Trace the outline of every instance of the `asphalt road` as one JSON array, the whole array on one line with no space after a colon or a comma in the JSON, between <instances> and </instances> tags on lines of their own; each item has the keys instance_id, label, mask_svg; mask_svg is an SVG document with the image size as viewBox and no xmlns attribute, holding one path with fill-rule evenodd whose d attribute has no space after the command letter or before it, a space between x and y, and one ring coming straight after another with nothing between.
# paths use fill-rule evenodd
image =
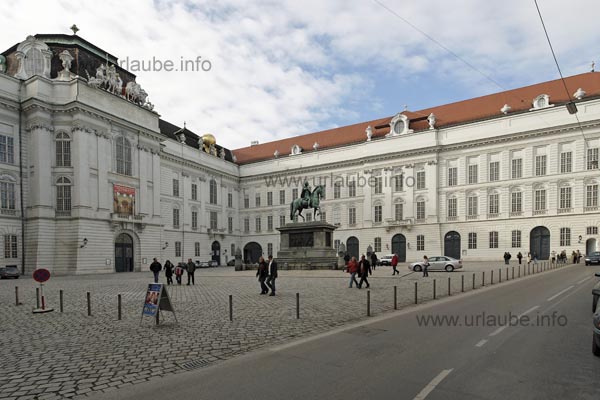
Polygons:
<instances>
[{"instance_id":1,"label":"asphalt road","mask_svg":"<svg viewBox=\"0 0 600 400\"><path fill-rule=\"evenodd\" d=\"M591 354L591 288L597 279L593 275L600 268L577 265L493 286L379 317L318 336L277 347L272 347L202 369L155 380L93 397L97 399L144 399L153 398L200 399L435 399L600 399L600 359ZM417 321L428 316L457 316L456 326L424 326ZM529 319L529 323L513 324L518 316ZM502 320L512 315L513 326L506 326Z\"/></svg>"}]
</instances>

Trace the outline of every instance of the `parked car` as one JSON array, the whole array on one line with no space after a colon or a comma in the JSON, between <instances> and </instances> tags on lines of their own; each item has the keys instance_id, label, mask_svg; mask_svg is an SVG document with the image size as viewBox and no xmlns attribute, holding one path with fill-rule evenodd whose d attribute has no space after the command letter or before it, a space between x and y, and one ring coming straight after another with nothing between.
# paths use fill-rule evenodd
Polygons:
<instances>
[{"instance_id":1,"label":"parked car","mask_svg":"<svg viewBox=\"0 0 600 400\"><path fill-rule=\"evenodd\" d=\"M235 266L235 258L232 259L227 262L227 266Z\"/></svg>"},{"instance_id":2,"label":"parked car","mask_svg":"<svg viewBox=\"0 0 600 400\"><path fill-rule=\"evenodd\" d=\"M205 268L218 267L218 263L216 261L212 260L206 261L201 261L197 260L195 261L197 268Z\"/></svg>"},{"instance_id":3,"label":"parked car","mask_svg":"<svg viewBox=\"0 0 600 400\"><path fill-rule=\"evenodd\" d=\"M462 260L458 260L451 257L445 256L434 256L429 258L429 265L428 271L436 271L434 270L451 272L457 269L462 268ZM423 270L423 261L420 261L409 264L408 269L413 271L418 272Z\"/></svg>"},{"instance_id":4,"label":"parked car","mask_svg":"<svg viewBox=\"0 0 600 400\"><path fill-rule=\"evenodd\" d=\"M394 254L389 254L391 255L386 255L382 257L379 260L379 265L384 265L391 266L391 262L393 255Z\"/></svg>"},{"instance_id":5,"label":"parked car","mask_svg":"<svg viewBox=\"0 0 600 400\"><path fill-rule=\"evenodd\" d=\"M593 338L592 351L594 355L600 357L600 310L599 310L594 314L593 323Z\"/></svg>"},{"instance_id":6,"label":"parked car","mask_svg":"<svg viewBox=\"0 0 600 400\"><path fill-rule=\"evenodd\" d=\"M598 281L592 290L593 300L592 308L592 312L596 312L597 308L598 301L600 297L600 281ZM596 273L595 275L596 277L600 277L600 273Z\"/></svg>"},{"instance_id":7,"label":"parked car","mask_svg":"<svg viewBox=\"0 0 600 400\"><path fill-rule=\"evenodd\" d=\"M593 252L585 256L585 265L596 264L600 264L600 252Z\"/></svg>"},{"instance_id":8,"label":"parked car","mask_svg":"<svg viewBox=\"0 0 600 400\"><path fill-rule=\"evenodd\" d=\"M18 279L20 275L20 273L16 265L8 265L4 267L0 267L0 279L2 279L13 278Z\"/></svg>"}]
</instances>

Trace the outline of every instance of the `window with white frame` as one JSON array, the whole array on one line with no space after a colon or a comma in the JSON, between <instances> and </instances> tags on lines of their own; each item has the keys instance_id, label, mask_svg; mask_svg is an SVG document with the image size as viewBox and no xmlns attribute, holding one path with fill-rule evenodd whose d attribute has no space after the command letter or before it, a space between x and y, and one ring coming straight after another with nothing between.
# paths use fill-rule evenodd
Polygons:
<instances>
[{"instance_id":1,"label":"window with white frame","mask_svg":"<svg viewBox=\"0 0 600 400\"><path fill-rule=\"evenodd\" d=\"M494 161L489 163L489 181L499 181L500 179L500 162L498 161Z\"/></svg>"},{"instance_id":2,"label":"window with white frame","mask_svg":"<svg viewBox=\"0 0 600 400\"><path fill-rule=\"evenodd\" d=\"M488 197L488 207L489 205L488 211L490 215L495 215L499 214L499 194L497 193L490 193Z\"/></svg>"},{"instance_id":3,"label":"window with white frame","mask_svg":"<svg viewBox=\"0 0 600 400\"><path fill-rule=\"evenodd\" d=\"M564 186L560 188L559 204L559 208L562 209L570 209L572 206L572 188L569 186Z\"/></svg>"},{"instance_id":4,"label":"window with white frame","mask_svg":"<svg viewBox=\"0 0 600 400\"><path fill-rule=\"evenodd\" d=\"M348 209L348 220L349 225L355 225L356 223L356 208L352 207Z\"/></svg>"},{"instance_id":5,"label":"window with white frame","mask_svg":"<svg viewBox=\"0 0 600 400\"><path fill-rule=\"evenodd\" d=\"M383 185L382 176L376 176L374 180L374 193L377 194L381 194L382 192Z\"/></svg>"},{"instance_id":6,"label":"window with white frame","mask_svg":"<svg viewBox=\"0 0 600 400\"><path fill-rule=\"evenodd\" d=\"M334 185L333 190L334 188L334 199L339 199L341 196L341 183L339 182L335 182Z\"/></svg>"},{"instance_id":7,"label":"window with white frame","mask_svg":"<svg viewBox=\"0 0 600 400\"><path fill-rule=\"evenodd\" d=\"M518 179L522 178L522 159L520 158L516 158L518 159L513 159L511 164L512 166L511 175L512 179Z\"/></svg>"},{"instance_id":8,"label":"window with white frame","mask_svg":"<svg viewBox=\"0 0 600 400\"><path fill-rule=\"evenodd\" d=\"M403 178L404 178L402 173L401 173L394 176L394 191L397 192L403 191Z\"/></svg>"},{"instance_id":9,"label":"window with white frame","mask_svg":"<svg viewBox=\"0 0 600 400\"><path fill-rule=\"evenodd\" d=\"M382 205L376 205L374 208L374 221L375 223L379 223L382 222Z\"/></svg>"},{"instance_id":10,"label":"window with white frame","mask_svg":"<svg viewBox=\"0 0 600 400\"><path fill-rule=\"evenodd\" d=\"M425 171L417 171L416 176L416 189L421 190L419 189L424 189L426 188Z\"/></svg>"},{"instance_id":11,"label":"window with white frame","mask_svg":"<svg viewBox=\"0 0 600 400\"><path fill-rule=\"evenodd\" d=\"M255 207L261 207L261 198L260 194L256 194L255 199Z\"/></svg>"},{"instance_id":12,"label":"window with white frame","mask_svg":"<svg viewBox=\"0 0 600 400\"><path fill-rule=\"evenodd\" d=\"M218 200L217 191L217 182L213 179L211 179L209 183L209 203L212 204L217 204Z\"/></svg>"},{"instance_id":13,"label":"window with white frame","mask_svg":"<svg viewBox=\"0 0 600 400\"><path fill-rule=\"evenodd\" d=\"M281 205L285 204L285 190L280 190L279 193L279 204Z\"/></svg>"},{"instance_id":14,"label":"window with white frame","mask_svg":"<svg viewBox=\"0 0 600 400\"><path fill-rule=\"evenodd\" d=\"M521 231L519 230L512 230L511 235L511 247L514 248L520 248L521 246Z\"/></svg>"},{"instance_id":15,"label":"window with white frame","mask_svg":"<svg viewBox=\"0 0 600 400\"><path fill-rule=\"evenodd\" d=\"M228 219L228 232L231 233L233 232L233 217L229 216Z\"/></svg>"},{"instance_id":16,"label":"window with white frame","mask_svg":"<svg viewBox=\"0 0 600 400\"><path fill-rule=\"evenodd\" d=\"M534 210L537 211L541 211L546 210L546 190L544 189L536 189L535 191L535 195Z\"/></svg>"},{"instance_id":17,"label":"window with white frame","mask_svg":"<svg viewBox=\"0 0 600 400\"><path fill-rule=\"evenodd\" d=\"M319 213L320 221L322 222L326 222L327 218L326 220L326 212L324 211L320 211Z\"/></svg>"},{"instance_id":18,"label":"window with white frame","mask_svg":"<svg viewBox=\"0 0 600 400\"><path fill-rule=\"evenodd\" d=\"M194 244L195 252L195 257L200 257L200 244L199 242L195 242Z\"/></svg>"},{"instance_id":19,"label":"window with white frame","mask_svg":"<svg viewBox=\"0 0 600 400\"><path fill-rule=\"evenodd\" d=\"M197 201L197 184L193 183L191 185L191 199L195 201Z\"/></svg>"},{"instance_id":20,"label":"window with white frame","mask_svg":"<svg viewBox=\"0 0 600 400\"><path fill-rule=\"evenodd\" d=\"M598 169L599 153L599 149L597 148L589 148L587 151L587 170L593 170Z\"/></svg>"},{"instance_id":21,"label":"window with white frame","mask_svg":"<svg viewBox=\"0 0 600 400\"><path fill-rule=\"evenodd\" d=\"M468 249L477 249L477 233L473 232L470 232L468 235Z\"/></svg>"},{"instance_id":22,"label":"window with white frame","mask_svg":"<svg viewBox=\"0 0 600 400\"><path fill-rule=\"evenodd\" d=\"M268 243L267 246L267 254L270 256L274 255L273 254L273 245L272 243Z\"/></svg>"},{"instance_id":23,"label":"window with white frame","mask_svg":"<svg viewBox=\"0 0 600 400\"><path fill-rule=\"evenodd\" d=\"M211 211L209 215L210 217L210 227L213 231L214 230L218 229L218 213L215 211Z\"/></svg>"},{"instance_id":24,"label":"window with white frame","mask_svg":"<svg viewBox=\"0 0 600 400\"><path fill-rule=\"evenodd\" d=\"M470 216L477 216L478 214L478 197L475 195L469 195L467 199L467 215Z\"/></svg>"},{"instance_id":25,"label":"window with white frame","mask_svg":"<svg viewBox=\"0 0 600 400\"><path fill-rule=\"evenodd\" d=\"M173 179L172 186L172 192L174 197L179 197L179 179Z\"/></svg>"},{"instance_id":26,"label":"window with white frame","mask_svg":"<svg viewBox=\"0 0 600 400\"><path fill-rule=\"evenodd\" d=\"M417 235L416 239L417 241L417 251L424 251L425 249L425 239L424 235Z\"/></svg>"},{"instance_id":27,"label":"window with white frame","mask_svg":"<svg viewBox=\"0 0 600 400\"><path fill-rule=\"evenodd\" d=\"M535 175L537 176L541 176L546 175L547 171L547 156L545 155L537 155L535 159Z\"/></svg>"},{"instance_id":28,"label":"window with white frame","mask_svg":"<svg viewBox=\"0 0 600 400\"><path fill-rule=\"evenodd\" d=\"M196 211L192 211L191 214L191 226L192 230L197 230L198 228L198 212Z\"/></svg>"},{"instance_id":29,"label":"window with white frame","mask_svg":"<svg viewBox=\"0 0 600 400\"><path fill-rule=\"evenodd\" d=\"M267 191L267 206L272 206L273 204L273 194L270 190L268 193Z\"/></svg>"},{"instance_id":30,"label":"window with white frame","mask_svg":"<svg viewBox=\"0 0 600 400\"><path fill-rule=\"evenodd\" d=\"M292 189L292 199L297 199L299 197L298 194L299 192L297 188L293 188L295 189Z\"/></svg>"},{"instance_id":31,"label":"window with white frame","mask_svg":"<svg viewBox=\"0 0 600 400\"><path fill-rule=\"evenodd\" d=\"M0 163L14 164L14 139L10 136L0 135Z\"/></svg>"},{"instance_id":32,"label":"window with white frame","mask_svg":"<svg viewBox=\"0 0 600 400\"><path fill-rule=\"evenodd\" d=\"M598 184L588 184L590 185L586 185L586 207L597 207L598 205Z\"/></svg>"},{"instance_id":33,"label":"window with white frame","mask_svg":"<svg viewBox=\"0 0 600 400\"><path fill-rule=\"evenodd\" d=\"M453 197L447 200L447 216L451 218L456 217L457 217L457 198Z\"/></svg>"},{"instance_id":34,"label":"window with white frame","mask_svg":"<svg viewBox=\"0 0 600 400\"><path fill-rule=\"evenodd\" d=\"M233 256L234 256L236 252L235 244L232 243L231 245L231 249L230 249L232 257Z\"/></svg>"},{"instance_id":35,"label":"window with white frame","mask_svg":"<svg viewBox=\"0 0 600 400\"><path fill-rule=\"evenodd\" d=\"M307 222L311 222L312 220L312 212L309 211L305 216L305 221Z\"/></svg>"},{"instance_id":36,"label":"window with white frame","mask_svg":"<svg viewBox=\"0 0 600 400\"><path fill-rule=\"evenodd\" d=\"M249 218L245 218L244 221L244 233L249 233L250 231L250 220Z\"/></svg>"},{"instance_id":37,"label":"window with white frame","mask_svg":"<svg viewBox=\"0 0 600 400\"><path fill-rule=\"evenodd\" d=\"M498 248L498 232L496 231L493 231L489 232L489 248Z\"/></svg>"},{"instance_id":38,"label":"window with white frame","mask_svg":"<svg viewBox=\"0 0 600 400\"><path fill-rule=\"evenodd\" d=\"M568 173L572 172L572 153L573 152L570 151L566 152L562 152L560 155L560 172L563 173Z\"/></svg>"},{"instance_id":39,"label":"window with white frame","mask_svg":"<svg viewBox=\"0 0 600 400\"><path fill-rule=\"evenodd\" d=\"M176 241L175 244L175 256L177 257L181 257L182 255L182 248L181 243L180 241Z\"/></svg>"},{"instance_id":40,"label":"window with white frame","mask_svg":"<svg viewBox=\"0 0 600 400\"><path fill-rule=\"evenodd\" d=\"M18 258L18 256L17 235L7 234L8 235L4 235L4 258L7 259L14 259Z\"/></svg>"},{"instance_id":41,"label":"window with white frame","mask_svg":"<svg viewBox=\"0 0 600 400\"><path fill-rule=\"evenodd\" d=\"M244 208L246 209L250 208L249 197L248 195L244 195Z\"/></svg>"},{"instance_id":42,"label":"window with white frame","mask_svg":"<svg viewBox=\"0 0 600 400\"><path fill-rule=\"evenodd\" d=\"M586 234L589 235L597 235L598 233L598 227L596 226L588 226L586 229Z\"/></svg>"},{"instance_id":43,"label":"window with white frame","mask_svg":"<svg viewBox=\"0 0 600 400\"><path fill-rule=\"evenodd\" d=\"M396 203L394 206L394 211L395 221L402 221L403 219L403 203Z\"/></svg>"},{"instance_id":44,"label":"window with white frame","mask_svg":"<svg viewBox=\"0 0 600 400\"><path fill-rule=\"evenodd\" d=\"M348 185L348 196L351 197L356 197L356 181L352 180L354 181L350 181Z\"/></svg>"},{"instance_id":45,"label":"window with white frame","mask_svg":"<svg viewBox=\"0 0 600 400\"><path fill-rule=\"evenodd\" d=\"M0 175L0 209L5 210L15 210L15 185L16 187L15 180L12 176L6 175Z\"/></svg>"},{"instance_id":46,"label":"window with white frame","mask_svg":"<svg viewBox=\"0 0 600 400\"><path fill-rule=\"evenodd\" d=\"M341 211L340 207L334 207L333 210L333 223L336 224L340 224L341 222Z\"/></svg>"},{"instance_id":47,"label":"window with white frame","mask_svg":"<svg viewBox=\"0 0 600 400\"><path fill-rule=\"evenodd\" d=\"M456 186L458 183L458 168L456 167L450 167L452 168L448 168L448 186Z\"/></svg>"},{"instance_id":48,"label":"window with white frame","mask_svg":"<svg viewBox=\"0 0 600 400\"><path fill-rule=\"evenodd\" d=\"M180 223L180 211L178 208L174 208L172 211L172 218L173 226L174 228L178 228Z\"/></svg>"},{"instance_id":49,"label":"window with white frame","mask_svg":"<svg viewBox=\"0 0 600 400\"><path fill-rule=\"evenodd\" d=\"M286 218L285 215L280 215L279 218L279 227L281 227L285 226L286 222Z\"/></svg>"},{"instance_id":50,"label":"window with white frame","mask_svg":"<svg viewBox=\"0 0 600 400\"><path fill-rule=\"evenodd\" d=\"M511 212L515 213L519 213L522 212L522 192L518 191L516 191L511 193Z\"/></svg>"},{"instance_id":51,"label":"window with white frame","mask_svg":"<svg viewBox=\"0 0 600 400\"><path fill-rule=\"evenodd\" d=\"M416 202L416 219L419 220L425 220L425 201L421 200Z\"/></svg>"},{"instance_id":52,"label":"window with white frame","mask_svg":"<svg viewBox=\"0 0 600 400\"><path fill-rule=\"evenodd\" d=\"M560 246L570 246L571 244L571 230L570 228L562 227L564 228L560 228Z\"/></svg>"},{"instance_id":53,"label":"window with white frame","mask_svg":"<svg viewBox=\"0 0 600 400\"><path fill-rule=\"evenodd\" d=\"M232 193L228 193L228 206L229 208L233 208L233 195Z\"/></svg>"},{"instance_id":54,"label":"window with white frame","mask_svg":"<svg viewBox=\"0 0 600 400\"><path fill-rule=\"evenodd\" d=\"M260 232L262 230L262 226L261 222L262 222L260 217L256 217L255 220L255 230L256 232Z\"/></svg>"},{"instance_id":55,"label":"window with white frame","mask_svg":"<svg viewBox=\"0 0 600 400\"><path fill-rule=\"evenodd\" d=\"M116 155L117 173L119 174L132 176L132 151L130 142L123 136L119 136L116 140Z\"/></svg>"},{"instance_id":56,"label":"window with white frame","mask_svg":"<svg viewBox=\"0 0 600 400\"><path fill-rule=\"evenodd\" d=\"M474 184L478 183L478 166L477 164L473 164L468 166L468 183L470 184Z\"/></svg>"},{"instance_id":57,"label":"window with white frame","mask_svg":"<svg viewBox=\"0 0 600 400\"><path fill-rule=\"evenodd\" d=\"M56 144L56 167L71 167L71 139L69 135L63 132L61 132L56 135L55 146Z\"/></svg>"},{"instance_id":58,"label":"window with white frame","mask_svg":"<svg viewBox=\"0 0 600 400\"><path fill-rule=\"evenodd\" d=\"M268 231L272 231L273 229L273 217L274 216L271 215L267 216L267 229Z\"/></svg>"},{"instance_id":59,"label":"window with white frame","mask_svg":"<svg viewBox=\"0 0 600 400\"><path fill-rule=\"evenodd\" d=\"M378 253L382 251L382 242L381 237L375 237L374 240L374 252Z\"/></svg>"}]
</instances>

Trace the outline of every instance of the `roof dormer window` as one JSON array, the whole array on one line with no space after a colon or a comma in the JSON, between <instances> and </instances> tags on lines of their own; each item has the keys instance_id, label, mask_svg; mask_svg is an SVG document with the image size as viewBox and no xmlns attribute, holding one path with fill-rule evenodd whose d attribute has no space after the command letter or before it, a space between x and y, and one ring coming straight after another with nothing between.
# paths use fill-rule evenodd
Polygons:
<instances>
[{"instance_id":1,"label":"roof dormer window","mask_svg":"<svg viewBox=\"0 0 600 400\"><path fill-rule=\"evenodd\" d=\"M533 99L533 106L532 110L541 109L549 107L551 107L551 105L549 101L549 95L545 94L542 94Z\"/></svg>"},{"instance_id":2,"label":"roof dormer window","mask_svg":"<svg viewBox=\"0 0 600 400\"><path fill-rule=\"evenodd\" d=\"M299 145L295 144L297 145L292 146L291 151L291 155L298 155L302 153L302 149Z\"/></svg>"},{"instance_id":3,"label":"roof dormer window","mask_svg":"<svg viewBox=\"0 0 600 400\"><path fill-rule=\"evenodd\" d=\"M387 136L396 136L408 133L412 133L414 131L409 128L409 120L407 116L399 112L396 116L394 116L390 122L390 132Z\"/></svg>"}]
</instances>

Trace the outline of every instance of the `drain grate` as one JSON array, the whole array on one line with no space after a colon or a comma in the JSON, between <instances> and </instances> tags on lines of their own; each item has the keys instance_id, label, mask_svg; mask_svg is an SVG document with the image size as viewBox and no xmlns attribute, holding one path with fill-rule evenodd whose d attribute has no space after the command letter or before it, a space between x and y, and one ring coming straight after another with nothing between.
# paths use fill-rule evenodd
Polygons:
<instances>
[{"instance_id":1,"label":"drain grate","mask_svg":"<svg viewBox=\"0 0 600 400\"><path fill-rule=\"evenodd\" d=\"M212 361L205 359L196 359L179 365L184 369L189 370L192 370L204 367L210 364Z\"/></svg>"}]
</instances>

